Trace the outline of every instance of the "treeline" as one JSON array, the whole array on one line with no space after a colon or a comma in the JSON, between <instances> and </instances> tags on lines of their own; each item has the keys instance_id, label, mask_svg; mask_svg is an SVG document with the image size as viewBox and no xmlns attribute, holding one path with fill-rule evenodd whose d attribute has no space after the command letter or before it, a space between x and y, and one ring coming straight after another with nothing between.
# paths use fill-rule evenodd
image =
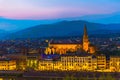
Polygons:
<instances>
[{"instance_id":1,"label":"treeline","mask_svg":"<svg viewBox=\"0 0 120 80\"><path fill-rule=\"evenodd\" d=\"M52 79L49 80L53 80L117 80L117 79L113 77L113 76L109 74L105 75L104 74L100 76L96 76L92 77L88 76L84 77L86 76L81 76L81 75L78 77L70 76L68 75L62 79L58 78L54 79L56 78Z\"/></svg>"}]
</instances>

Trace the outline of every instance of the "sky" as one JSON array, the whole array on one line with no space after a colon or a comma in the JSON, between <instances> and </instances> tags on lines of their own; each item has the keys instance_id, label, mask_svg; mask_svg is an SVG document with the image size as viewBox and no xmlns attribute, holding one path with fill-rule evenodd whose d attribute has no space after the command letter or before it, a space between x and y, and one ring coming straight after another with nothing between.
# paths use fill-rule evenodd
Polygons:
<instances>
[{"instance_id":1,"label":"sky","mask_svg":"<svg viewBox=\"0 0 120 80\"><path fill-rule=\"evenodd\" d=\"M43 20L51 20L62 19L69 18L80 17L90 15L104 15L111 14L120 13L120 0L0 0L0 18L5 19L4 21L0 22L0 29L12 30L16 26L19 24L13 24L14 22L11 23L10 20L14 20L18 21L20 20L21 22L27 20L26 23L26 24L30 24L29 23L29 20L39 21ZM40 23L37 22L35 23L33 23L33 25L38 24ZM29 25L24 25L26 26L31 26ZM19 26L20 27L22 27L23 26ZM13 26L12 28L10 27ZM46 21L48 22L50 21ZM7 19L9 20L6 20ZM16 29L17 27L15 28ZM24 28L24 26L23 27Z\"/></svg>"}]
</instances>

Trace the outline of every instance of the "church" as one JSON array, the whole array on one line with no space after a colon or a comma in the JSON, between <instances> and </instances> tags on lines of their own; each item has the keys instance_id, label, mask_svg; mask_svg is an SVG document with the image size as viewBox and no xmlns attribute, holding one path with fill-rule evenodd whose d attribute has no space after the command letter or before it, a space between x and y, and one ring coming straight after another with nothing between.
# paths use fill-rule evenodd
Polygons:
<instances>
[{"instance_id":1,"label":"church","mask_svg":"<svg viewBox=\"0 0 120 80\"><path fill-rule=\"evenodd\" d=\"M94 54L96 51L96 47L90 43L87 32L87 28L85 24L84 29L84 33L83 37L82 44L78 43L66 43L68 44L64 43L54 43L56 44L49 42L47 39L46 41L48 44L48 48L47 46L44 53L47 54L56 54L54 53L60 54L73 53L78 51L78 49L80 49L85 52L92 54Z\"/></svg>"}]
</instances>

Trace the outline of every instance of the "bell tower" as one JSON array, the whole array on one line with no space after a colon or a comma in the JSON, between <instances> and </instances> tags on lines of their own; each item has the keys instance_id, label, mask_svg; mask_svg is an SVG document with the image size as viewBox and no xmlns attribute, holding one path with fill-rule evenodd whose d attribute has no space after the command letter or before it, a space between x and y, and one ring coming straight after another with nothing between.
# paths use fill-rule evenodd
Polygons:
<instances>
[{"instance_id":1,"label":"bell tower","mask_svg":"<svg viewBox=\"0 0 120 80\"><path fill-rule=\"evenodd\" d=\"M86 25L84 25L84 29L83 42L83 50L87 52L89 49L89 43L90 43L88 38L87 29Z\"/></svg>"}]
</instances>

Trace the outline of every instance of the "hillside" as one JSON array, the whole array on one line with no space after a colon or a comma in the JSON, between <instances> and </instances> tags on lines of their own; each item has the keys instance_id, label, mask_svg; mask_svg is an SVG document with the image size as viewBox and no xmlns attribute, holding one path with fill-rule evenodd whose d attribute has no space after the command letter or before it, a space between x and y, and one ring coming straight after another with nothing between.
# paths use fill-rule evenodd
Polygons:
<instances>
[{"instance_id":1,"label":"hillside","mask_svg":"<svg viewBox=\"0 0 120 80\"><path fill-rule=\"evenodd\" d=\"M5 38L3 37L10 34L10 32L0 29L0 39Z\"/></svg>"},{"instance_id":2,"label":"hillside","mask_svg":"<svg viewBox=\"0 0 120 80\"><path fill-rule=\"evenodd\" d=\"M15 38L13 39L18 38L33 38L48 37L52 37L67 36L76 36L81 35L83 34L83 30L84 24L86 24L88 29L88 33L91 34L95 34L93 33L98 34L96 33L102 34L115 32L119 32L120 28L120 24L103 24L95 23L84 21L79 20L77 21L64 21L52 24L47 24L34 26L23 30L19 31L15 33L13 33L6 37L9 38Z\"/></svg>"}]
</instances>

